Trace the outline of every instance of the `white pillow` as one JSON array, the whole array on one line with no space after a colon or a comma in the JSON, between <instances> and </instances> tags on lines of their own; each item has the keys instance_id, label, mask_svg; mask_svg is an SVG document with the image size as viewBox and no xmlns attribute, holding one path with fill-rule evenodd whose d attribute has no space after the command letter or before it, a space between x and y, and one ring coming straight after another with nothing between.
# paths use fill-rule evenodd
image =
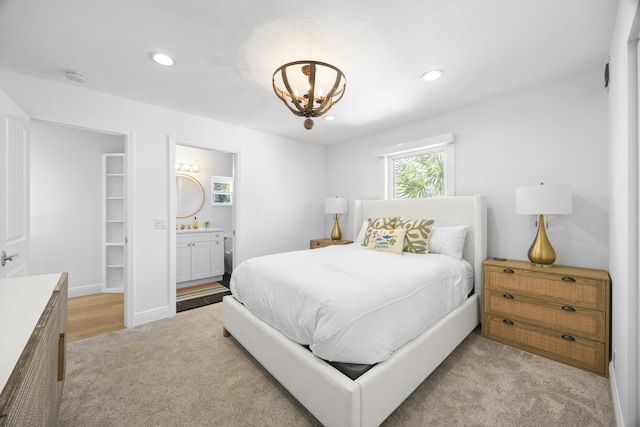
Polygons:
<instances>
[{"instance_id":1,"label":"white pillow","mask_svg":"<svg viewBox=\"0 0 640 427\"><path fill-rule=\"evenodd\" d=\"M367 230L368 225L368 221L364 220L361 228L358 234L354 243L357 244L362 244L364 241L365 234Z\"/></svg>"},{"instance_id":2,"label":"white pillow","mask_svg":"<svg viewBox=\"0 0 640 427\"><path fill-rule=\"evenodd\" d=\"M448 255L458 259L462 259L462 257L468 226L451 226L449 227L433 227L429 242L429 253Z\"/></svg>"}]
</instances>

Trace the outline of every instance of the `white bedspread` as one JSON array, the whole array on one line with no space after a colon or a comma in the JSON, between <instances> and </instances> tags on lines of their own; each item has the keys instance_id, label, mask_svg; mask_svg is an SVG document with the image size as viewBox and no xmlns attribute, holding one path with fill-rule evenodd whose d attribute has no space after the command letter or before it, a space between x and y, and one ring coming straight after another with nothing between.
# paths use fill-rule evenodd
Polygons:
<instances>
[{"instance_id":1,"label":"white bedspread","mask_svg":"<svg viewBox=\"0 0 640 427\"><path fill-rule=\"evenodd\" d=\"M397 349L418 335L465 299L473 285L468 283L468 263L445 255L405 253L401 255L371 250L356 244L277 254L250 259L238 265L231 278L230 287L234 296L258 317L300 344L308 345L315 355L327 361L372 364L385 360Z\"/></svg>"}]
</instances>

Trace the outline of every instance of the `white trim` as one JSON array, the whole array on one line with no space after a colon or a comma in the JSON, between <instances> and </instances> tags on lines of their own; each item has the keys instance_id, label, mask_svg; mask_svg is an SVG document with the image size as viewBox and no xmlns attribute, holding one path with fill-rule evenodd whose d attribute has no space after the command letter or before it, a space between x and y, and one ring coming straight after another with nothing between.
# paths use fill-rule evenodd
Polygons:
<instances>
[{"instance_id":1,"label":"white trim","mask_svg":"<svg viewBox=\"0 0 640 427\"><path fill-rule=\"evenodd\" d=\"M374 151L374 154L378 157L384 157L410 153L414 151L419 151L430 148L434 148L438 146L443 146L455 142L455 135L451 133L444 134L417 140L405 143L402 143L391 146L380 148Z\"/></svg>"},{"instance_id":2,"label":"white trim","mask_svg":"<svg viewBox=\"0 0 640 427\"><path fill-rule=\"evenodd\" d=\"M103 284L99 282L99 284L88 285L76 287L68 287L68 298L72 298L89 295L97 294L102 292L102 288Z\"/></svg>"},{"instance_id":3,"label":"white trim","mask_svg":"<svg viewBox=\"0 0 640 427\"><path fill-rule=\"evenodd\" d=\"M126 329L132 326L135 310L135 295L133 278L135 265L134 260L134 254L133 221L135 209L136 198L134 192L134 183L135 177L133 172L135 163L134 154L134 148L135 132L131 131L124 135L125 141L125 245L125 274L124 297L124 325Z\"/></svg>"},{"instance_id":4,"label":"white trim","mask_svg":"<svg viewBox=\"0 0 640 427\"><path fill-rule=\"evenodd\" d=\"M176 210L175 203L176 181L176 173L175 169L176 157L176 141L170 134L168 137L168 160L169 172L167 177L168 181L169 195L169 199L167 215L169 225L167 231L169 235L168 260L167 259L168 271L168 287L167 287L169 306L169 312L171 317L176 316L176 293L177 289L176 278L176 218L175 214Z\"/></svg>"},{"instance_id":5,"label":"white trim","mask_svg":"<svg viewBox=\"0 0 640 427\"><path fill-rule=\"evenodd\" d=\"M144 311L139 313L135 313L135 318L134 316L132 327L141 325L159 320L165 319L171 317L171 307L165 306L149 310ZM175 312L175 303L173 309Z\"/></svg>"},{"instance_id":6,"label":"white trim","mask_svg":"<svg viewBox=\"0 0 640 427\"><path fill-rule=\"evenodd\" d=\"M612 400L614 411L616 426L619 427L625 427L624 418L622 413L622 409L620 401L620 397L618 393L618 387L616 381L616 377L615 368L613 362L609 362L609 372L610 384L612 396Z\"/></svg>"},{"instance_id":7,"label":"white trim","mask_svg":"<svg viewBox=\"0 0 640 427\"><path fill-rule=\"evenodd\" d=\"M638 173L638 168L640 164L640 153L638 149L638 145L640 132L640 121L638 117L640 106L640 45L638 37L640 32L638 20L640 16L640 5L636 10L633 30L635 38L633 42L635 45L634 56L635 79L633 79L634 91L630 96L634 97L633 102L630 106L629 116L634 122L632 146L635 150L635 160L633 167L636 176L635 187L635 213L636 225L634 244L636 262L633 280L628 283L636 283L636 299L635 308L637 324L635 326L636 330L635 369L636 378L631 381L635 383L635 398L640 399L640 365L639 361L640 357L640 317L637 313L638 308L640 308L640 293L637 289L637 285L640 277L640 250L638 246L640 238L640 197L640 177ZM635 417L640 423L640 407L636 406L636 412ZM623 421L620 425L624 425Z\"/></svg>"},{"instance_id":8,"label":"white trim","mask_svg":"<svg viewBox=\"0 0 640 427\"><path fill-rule=\"evenodd\" d=\"M445 152L446 158L444 178L445 196L455 196L456 194L455 178L456 174L455 167L455 145L451 143L445 146Z\"/></svg>"}]
</instances>

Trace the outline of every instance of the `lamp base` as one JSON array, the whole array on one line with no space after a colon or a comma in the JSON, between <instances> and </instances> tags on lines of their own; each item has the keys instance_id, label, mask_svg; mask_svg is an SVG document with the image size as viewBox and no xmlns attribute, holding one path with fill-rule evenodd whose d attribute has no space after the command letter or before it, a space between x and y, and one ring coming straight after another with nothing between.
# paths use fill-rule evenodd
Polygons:
<instances>
[{"instance_id":1,"label":"lamp base","mask_svg":"<svg viewBox=\"0 0 640 427\"><path fill-rule=\"evenodd\" d=\"M334 226L333 227L330 238L335 241L338 240L342 240L342 233L339 226L338 218L338 214L335 214Z\"/></svg>"},{"instance_id":2,"label":"lamp base","mask_svg":"<svg viewBox=\"0 0 640 427\"><path fill-rule=\"evenodd\" d=\"M542 264L531 262L531 265L535 267L548 268L553 266L553 264Z\"/></svg>"},{"instance_id":3,"label":"lamp base","mask_svg":"<svg viewBox=\"0 0 640 427\"><path fill-rule=\"evenodd\" d=\"M538 223L538 229L536 237L529 250L528 257L532 264L542 267L548 267L552 266L556 259L556 254L547 237L544 224L544 217L540 213Z\"/></svg>"}]
</instances>

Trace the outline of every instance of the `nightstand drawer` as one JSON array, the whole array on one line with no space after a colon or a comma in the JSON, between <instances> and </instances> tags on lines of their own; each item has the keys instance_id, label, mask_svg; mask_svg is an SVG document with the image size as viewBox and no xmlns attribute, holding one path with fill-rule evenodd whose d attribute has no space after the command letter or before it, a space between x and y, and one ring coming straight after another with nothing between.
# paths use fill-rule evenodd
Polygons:
<instances>
[{"instance_id":1,"label":"nightstand drawer","mask_svg":"<svg viewBox=\"0 0 640 427\"><path fill-rule=\"evenodd\" d=\"M484 311L495 315L527 322L559 331L566 334L570 334L602 342L606 341L606 325L605 312L586 309L576 306L546 301L528 297L513 293L488 290L485 295L484 302Z\"/></svg>"},{"instance_id":2,"label":"nightstand drawer","mask_svg":"<svg viewBox=\"0 0 640 427\"><path fill-rule=\"evenodd\" d=\"M486 266L484 288L497 290L501 292L513 292L535 297L539 297L565 304L604 311L606 310L606 287L603 281L576 276L561 274L554 274L549 270L542 269L538 272L530 270L523 270L512 267L502 267Z\"/></svg>"},{"instance_id":3,"label":"nightstand drawer","mask_svg":"<svg viewBox=\"0 0 640 427\"><path fill-rule=\"evenodd\" d=\"M483 320L483 336L516 347L602 375L606 375L606 367L605 344L568 334L564 334L551 330L534 326L515 320L502 318L485 314Z\"/></svg>"},{"instance_id":4,"label":"nightstand drawer","mask_svg":"<svg viewBox=\"0 0 640 427\"><path fill-rule=\"evenodd\" d=\"M323 247L329 246L329 244L324 243L317 240L311 240L310 243L310 249L315 249Z\"/></svg>"},{"instance_id":5,"label":"nightstand drawer","mask_svg":"<svg viewBox=\"0 0 640 427\"><path fill-rule=\"evenodd\" d=\"M321 239L316 239L310 240L310 249L315 249L329 246L340 245L344 245L353 243L352 241L348 240L335 240L324 238L319 238Z\"/></svg>"}]
</instances>

